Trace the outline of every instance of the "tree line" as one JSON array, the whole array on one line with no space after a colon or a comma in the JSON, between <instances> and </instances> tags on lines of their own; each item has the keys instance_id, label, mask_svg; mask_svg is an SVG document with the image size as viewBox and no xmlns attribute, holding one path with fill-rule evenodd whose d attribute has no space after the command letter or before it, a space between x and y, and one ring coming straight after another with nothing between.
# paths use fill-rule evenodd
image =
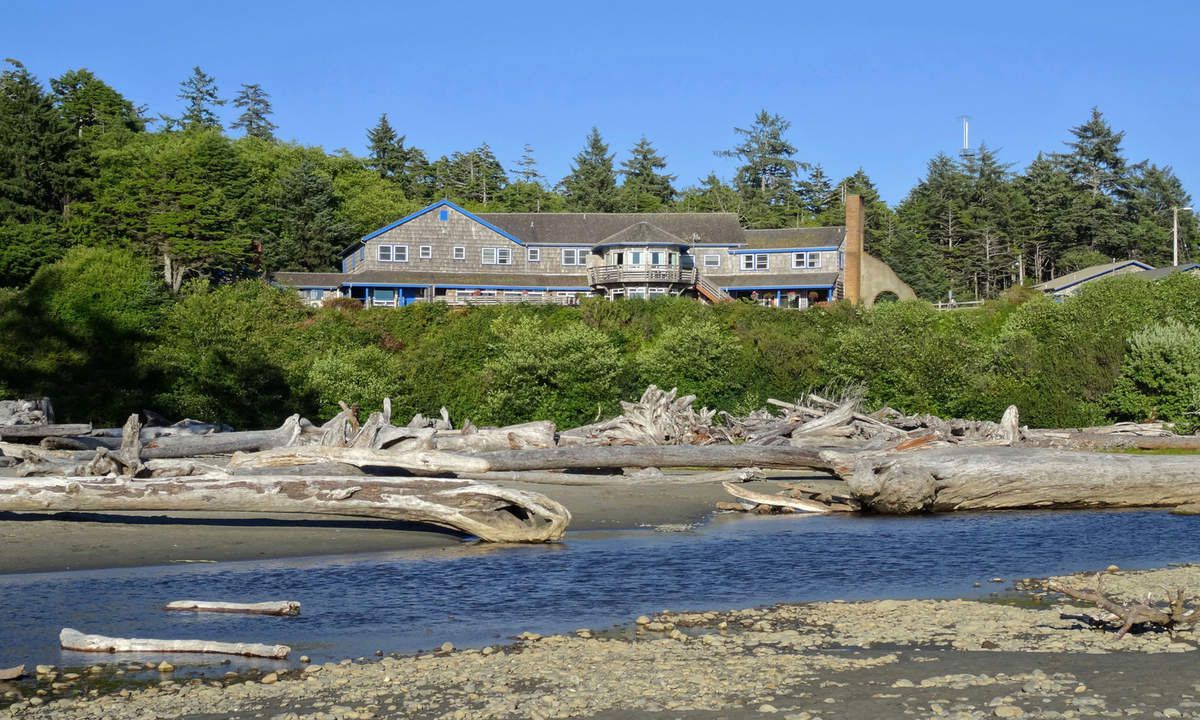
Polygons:
<instances>
[{"instance_id":1,"label":"tree line","mask_svg":"<svg viewBox=\"0 0 1200 720\"><path fill-rule=\"evenodd\" d=\"M227 282L281 270L333 271L340 251L358 237L432 201L446 197L478 212L733 212L749 227L762 228L842 224L846 193L862 194L867 206L867 249L887 262L925 298L995 297L1012 285L1039 280L1113 258L1137 258L1156 265L1170 261L1172 208L1187 207L1191 199L1169 166L1126 158L1122 133L1113 129L1098 109L1071 131L1061 150L1043 153L1019 172L987 146L953 156L938 154L906 197L893 208L884 202L864 169L835 182L818 163L806 161L789 136L789 120L764 110L734 132L732 147L715 150L715 156L736 160L737 170L728 182L713 172L696 184L682 187L651 140L642 136L619 163L597 127L591 130L565 177L552 182L541 172L531 145L507 169L487 144L432 159L395 128L386 113L367 131L365 156L278 140L269 93L257 83L243 83L232 99L222 96L215 79L198 67L179 86L180 113L153 117L87 69L71 70L44 85L20 63L12 60L0 75L0 286L22 286L42 267L77 245L129 249L151 260L170 291L177 294L190 277ZM1184 258L1190 257L1200 234L1193 214L1180 216ZM229 102L239 111L226 132L217 111Z\"/></svg>"}]
</instances>

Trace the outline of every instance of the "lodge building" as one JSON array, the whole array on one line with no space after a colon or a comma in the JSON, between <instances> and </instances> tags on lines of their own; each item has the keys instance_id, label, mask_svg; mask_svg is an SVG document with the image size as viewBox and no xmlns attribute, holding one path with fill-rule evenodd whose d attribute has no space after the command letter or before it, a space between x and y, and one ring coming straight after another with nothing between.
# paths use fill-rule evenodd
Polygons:
<instances>
[{"instance_id":1,"label":"lodge building","mask_svg":"<svg viewBox=\"0 0 1200 720\"><path fill-rule=\"evenodd\" d=\"M318 305L330 298L350 297L370 307L401 307L415 302L440 301L458 305L530 302L576 304L583 295L625 300L677 294L712 303L743 298L768 306L802 309L831 300L845 299L870 304L880 292L891 291L904 298L913 294L883 263L862 252L862 204L857 195L847 197L847 226L769 230L743 229L734 213L473 213L443 199L363 237L343 252L340 273L278 272L272 278L279 285L295 288L309 304Z\"/></svg>"}]
</instances>

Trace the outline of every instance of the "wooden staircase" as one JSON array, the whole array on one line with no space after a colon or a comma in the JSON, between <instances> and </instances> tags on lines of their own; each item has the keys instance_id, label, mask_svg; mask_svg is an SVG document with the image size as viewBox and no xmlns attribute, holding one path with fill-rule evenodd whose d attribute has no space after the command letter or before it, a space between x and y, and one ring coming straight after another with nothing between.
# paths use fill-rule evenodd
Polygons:
<instances>
[{"instance_id":1,"label":"wooden staircase","mask_svg":"<svg viewBox=\"0 0 1200 720\"><path fill-rule=\"evenodd\" d=\"M696 290L699 296L714 304L732 301L732 297L709 279L698 273L695 285Z\"/></svg>"}]
</instances>

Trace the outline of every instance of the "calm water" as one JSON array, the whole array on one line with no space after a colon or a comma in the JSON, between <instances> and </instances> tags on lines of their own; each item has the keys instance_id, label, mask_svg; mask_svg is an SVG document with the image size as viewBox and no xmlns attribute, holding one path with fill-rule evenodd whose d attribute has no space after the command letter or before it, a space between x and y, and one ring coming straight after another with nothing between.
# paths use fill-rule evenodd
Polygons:
<instances>
[{"instance_id":1,"label":"calm water","mask_svg":"<svg viewBox=\"0 0 1200 720\"><path fill-rule=\"evenodd\" d=\"M60 652L56 638L61 627L124 637L194 638L284 643L315 661L435 647L447 640L461 646L490 644L526 630L544 633L607 627L658 610L733 608L790 601L978 595L1002 587L985 582L993 576L1012 578L1098 568L1113 563L1130 568L1196 561L1197 519L1155 511L966 514L900 518L856 517L749 517L714 522L693 532L662 534L647 532L573 535L562 545L505 547L471 546L443 550L285 560L0 576L0 668L20 663L89 664L110 657ZM262 600L295 598L304 604L301 617L285 618L161 612L159 606L174 599ZM183 662L218 662L193 656ZM264 669L273 663L251 661Z\"/></svg>"}]
</instances>

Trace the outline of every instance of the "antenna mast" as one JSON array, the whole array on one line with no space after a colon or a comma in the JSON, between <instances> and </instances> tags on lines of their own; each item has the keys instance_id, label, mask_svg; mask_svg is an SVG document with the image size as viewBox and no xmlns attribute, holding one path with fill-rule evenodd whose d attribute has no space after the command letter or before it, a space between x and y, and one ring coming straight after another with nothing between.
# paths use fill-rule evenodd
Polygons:
<instances>
[{"instance_id":1,"label":"antenna mast","mask_svg":"<svg viewBox=\"0 0 1200 720\"><path fill-rule=\"evenodd\" d=\"M969 138L969 126L970 116L966 115L961 115L960 118L962 125L962 152L966 153L970 151Z\"/></svg>"}]
</instances>

